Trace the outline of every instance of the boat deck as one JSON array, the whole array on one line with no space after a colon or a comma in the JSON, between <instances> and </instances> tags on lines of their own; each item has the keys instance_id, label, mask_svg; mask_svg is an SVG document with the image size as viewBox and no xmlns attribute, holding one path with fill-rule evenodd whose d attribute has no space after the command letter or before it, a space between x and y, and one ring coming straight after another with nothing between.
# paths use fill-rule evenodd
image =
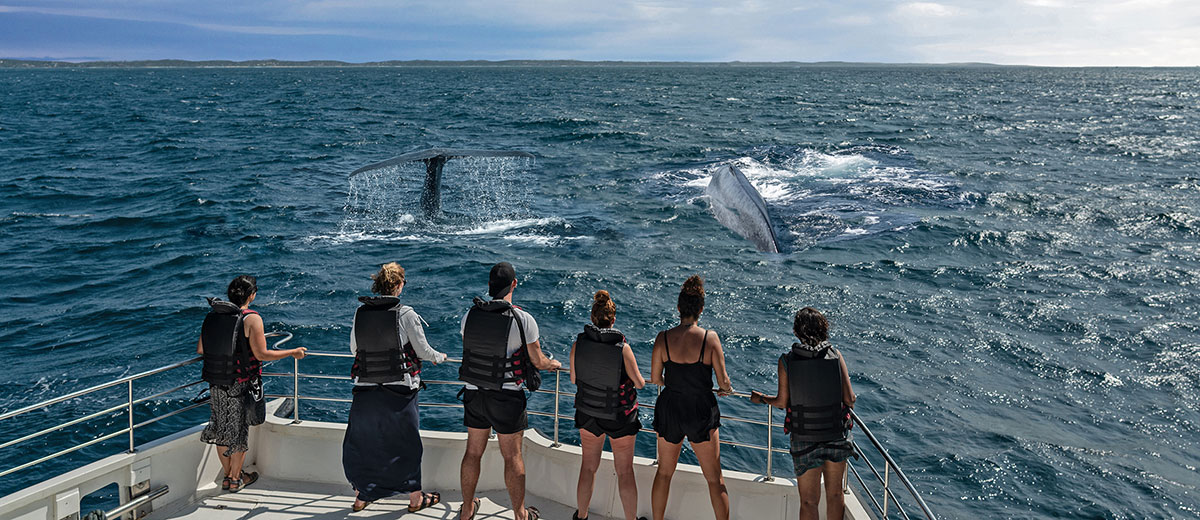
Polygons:
<instances>
[{"instance_id":1,"label":"boat deck","mask_svg":"<svg viewBox=\"0 0 1200 520\"><path fill-rule=\"evenodd\" d=\"M355 513L351 511L353 493L349 486L298 481L288 481L264 477L238 494L225 492L185 503L174 503L151 514L147 520L293 520L310 519L315 520L388 518L393 519L401 515L406 519L457 519L462 502L460 493L452 490L442 491L443 503L415 513L407 513L407 497L395 497L374 502L365 510ZM481 504L476 520L513 519L509 497L504 489L478 493ZM527 493L527 504L538 508L543 519L570 519L575 509L538 496L534 493ZM594 513L589 517L596 520L612 520Z\"/></svg>"}]
</instances>

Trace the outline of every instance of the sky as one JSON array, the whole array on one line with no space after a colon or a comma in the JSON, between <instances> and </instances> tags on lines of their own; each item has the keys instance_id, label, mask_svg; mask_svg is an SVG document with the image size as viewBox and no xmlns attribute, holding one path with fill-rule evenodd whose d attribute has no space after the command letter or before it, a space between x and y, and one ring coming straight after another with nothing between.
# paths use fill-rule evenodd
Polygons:
<instances>
[{"instance_id":1,"label":"sky","mask_svg":"<svg viewBox=\"0 0 1200 520\"><path fill-rule=\"evenodd\" d=\"M649 61L838 61L906 63L977 62L1055 66L1200 66L1200 0L684 0L662 1L631 0L571 1L523 0L0 0L0 58L65 60L224 59L340 60L350 62L423 59L450 60L563 59Z\"/></svg>"}]
</instances>

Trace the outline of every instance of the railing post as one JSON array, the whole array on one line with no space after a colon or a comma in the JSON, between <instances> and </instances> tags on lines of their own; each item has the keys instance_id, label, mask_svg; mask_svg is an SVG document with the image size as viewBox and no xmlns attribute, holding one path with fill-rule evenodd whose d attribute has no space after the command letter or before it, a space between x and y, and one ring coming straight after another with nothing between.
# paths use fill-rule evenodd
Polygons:
<instances>
[{"instance_id":1,"label":"railing post","mask_svg":"<svg viewBox=\"0 0 1200 520\"><path fill-rule=\"evenodd\" d=\"M553 446L557 447L561 446L559 439L559 424L560 390L561 370L555 370L554 414L554 439Z\"/></svg>"},{"instance_id":2,"label":"railing post","mask_svg":"<svg viewBox=\"0 0 1200 520\"><path fill-rule=\"evenodd\" d=\"M883 498L883 503L882 507L883 513L883 517L887 518L888 500L890 492L889 485L889 475L890 463L886 460L884 461Z\"/></svg>"},{"instance_id":3,"label":"railing post","mask_svg":"<svg viewBox=\"0 0 1200 520\"><path fill-rule=\"evenodd\" d=\"M771 404L766 404L767 414L767 451L766 472L764 480L768 482L773 481L773 424L773 412Z\"/></svg>"},{"instance_id":4,"label":"railing post","mask_svg":"<svg viewBox=\"0 0 1200 520\"><path fill-rule=\"evenodd\" d=\"M296 424L300 422L299 415L299 394L298 385L299 379L298 375L299 371L299 358L293 357L294 366L293 379L293 424Z\"/></svg>"},{"instance_id":5,"label":"railing post","mask_svg":"<svg viewBox=\"0 0 1200 520\"><path fill-rule=\"evenodd\" d=\"M850 465L849 459L847 461L847 471L843 471L843 476L842 489L843 495L850 495L850 490L848 484L848 477L850 473L849 469Z\"/></svg>"},{"instance_id":6,"label":"railing post","mask_svg":"<svg viewBox=\"0 0 1200 520\"><path fill-rule=\"evenodd\" d=\"M655 384L656 394L655 407L655 411L657 414L658 406L658 401L661 394L661 386ZM659 452L657 440L657 434L654 440L655 453L654 464L657 465L659 461Z\"/></svg>"},{"instance_id":7,"label":"railing post","mask_svg":"<svg viewBox=\"0 0 1200 520\"><path fill-rule=\"evenodd\" d=\"M127 400L128 429L128 438L129 446L128 453L135 453L134 426L134 412L133 405L134 401L133 396L133 379L129 379L127 388L128 402Z\"/></svg>"}]
</instances>

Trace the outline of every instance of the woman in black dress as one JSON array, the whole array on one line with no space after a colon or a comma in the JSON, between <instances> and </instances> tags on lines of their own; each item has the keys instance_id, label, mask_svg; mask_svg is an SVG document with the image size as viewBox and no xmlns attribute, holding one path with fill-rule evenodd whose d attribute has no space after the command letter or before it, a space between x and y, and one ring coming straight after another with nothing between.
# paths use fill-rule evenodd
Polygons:
<instances>
[{"instance_id":1,"label":"woman in black dress","mask_svg":"<svg viewBox=\"0 0 1200 520\"><path fill-rule=\"evenodd\" d=\"M719 396L732 393L731 382L726 372L723 350L717 333L698 327L698 321L704 306L704 281L698 276L692 276L684 283L678 298L680 325L659 333L655 341L652 357L651 381L663 387L655 407L654 428L658 435L659 460L652 491L652 509L655 520L663 520L668 500L670 483L677 464L684 437L688 439L698 459L709 490L710 498L717 520L728 520L730 506L721 471L719 438L720 414L712 389L714 373L717 379Z\"/></svg>"},{"instance_id":2,"label":"woman in black dress","mask_svg":"<svg viewBox=\"0 0 1200 520\"><path fill-rule=\"evenodd\" d=\"M636 434L642 429L638 414L637 393L645 384L632 349L621 332L615 328L615 304L606 290L595 293L591 314L591 322L577 338L570 353L570 374L572 383L577 385L575 420L579 430L583 453L577 489L577 510L572 520L586 519L594 487L594 476L600 464L603 445L607 436L612 448L619 492L626 520L635 520L638 499L633 463Z\"/></svg>"}]
</instances>

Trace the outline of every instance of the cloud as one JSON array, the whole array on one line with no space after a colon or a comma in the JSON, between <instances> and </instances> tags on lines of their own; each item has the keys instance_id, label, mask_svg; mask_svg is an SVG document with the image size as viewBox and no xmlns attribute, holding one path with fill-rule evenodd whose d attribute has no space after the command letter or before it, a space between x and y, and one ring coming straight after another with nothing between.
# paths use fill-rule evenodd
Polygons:
<instances>
[{"instance_id":1,"label":"cloud","mask_svg":"<svg viewBox=\"0 0 1200 520\"><path fill-rule=\"evenodd\" d=\"M0 18L39 14L38 23L59 23L46 20L88 19L135 23L128 27L144 34L139 45L134 39L118 47L97 39L92 46L141 56L184 46L184 40L163 27L185 27L202 32L217 43L211 52L230 47L259 58L286 48L286 59L334 55L349 62L385 59L500 59L545 58L720 61L821 60L908 62L984 61L1044 65L1200 65L1196 26L1200 28L1200 2L1189 0L953 0L895 2L891 0L622 0L565 2L544 0L281 0L197 2L178 0L0 0ZM55 52L55 34L31 28L0 36L0 45L7 49L40 49L52 55L89 55L85 42Z\"/></svg>"},{"instance_id":2,"label":"cloud","mask_svg":"<svg viewBox=\"0 0 1200 520\"><path fill-rule=\"evenodd\" d=\"M899 5L895 11L899 16L914 17L937 17L941 18L954 16L958 10L953 7L937 3L929 2L913 2Z\"/></svg>"}]
</instances>

